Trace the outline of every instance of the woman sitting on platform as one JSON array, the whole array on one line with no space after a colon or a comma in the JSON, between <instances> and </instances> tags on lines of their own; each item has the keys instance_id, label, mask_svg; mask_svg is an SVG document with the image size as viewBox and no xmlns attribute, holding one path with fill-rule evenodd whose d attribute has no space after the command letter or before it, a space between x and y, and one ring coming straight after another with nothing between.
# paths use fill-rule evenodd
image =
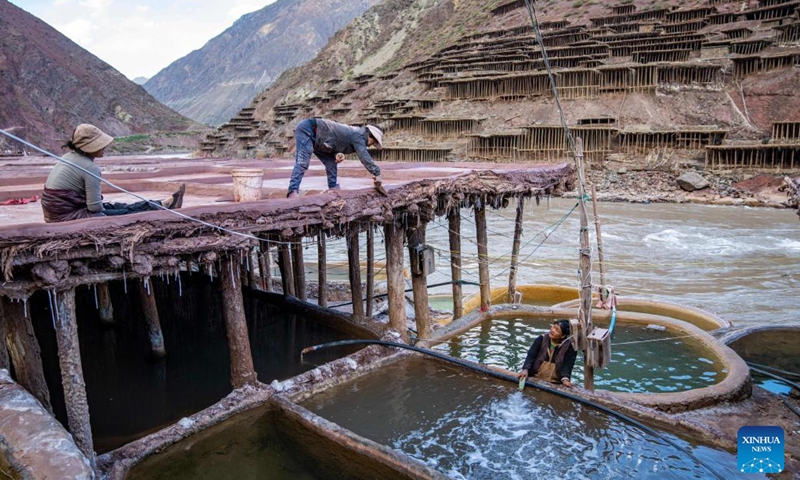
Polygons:
<instances>
[{"instance_id":1,"label":"woman sitting on platform","mask_svg":"<svg viewBox=\"0 0 800 480\"><path fill-rule=\"evenodd\" d=\"M142 201L131 204L119 203L104 203L101 193L101 170L94 160L103 156L105 149L114 139L91 124L80 124L75 129L72 137L65 146L72 150L62 157L71 163L58 161L47 178L41 200L45 222L60 222L90 217L120 215L160 209L152 203L171 209L176 209L181 207L185 190L185 183L177 191L163 201L157 200L150 202Z\"/></svg>"}]
</instances>

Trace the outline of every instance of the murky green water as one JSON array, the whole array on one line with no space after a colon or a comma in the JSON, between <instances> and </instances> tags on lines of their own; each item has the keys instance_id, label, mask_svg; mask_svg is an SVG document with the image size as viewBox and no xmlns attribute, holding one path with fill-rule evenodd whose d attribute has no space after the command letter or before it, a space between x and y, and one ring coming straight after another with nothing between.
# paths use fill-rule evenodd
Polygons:
<instances>
[{"instance_id":1,"label":"murky green water","mask_svg":"<svg viewBox=\"0 0 800 480\"><path fill-rule=\"evenodd\" d=\"M133 286L118 282L110 284L116 324L110 327L101 324L95 307L93 291L89 288L78 288L76 295L79 339L95 448L97 452L103 453L137 439L208 407L230 393L230 360L222 311L220 288L207 275L182 275L181 288L177 287L175 278L168 284L160 279L153 280L167 354L166 358L158 360L149 359L149 345L140 302L136 293L125 292ZM272 305L259 292L245 292L245 310L255 370L260 381L268 383L275 379L284 380L358 349L333 349L316 353L312 363L301 360L299 351L308 346L353 337L348 334ZM46 377L57 419L67 425L55 339L47 296L40 291L30 301L31 316L41 345Z\"/></svg>"},{"instance_id":2,"label":"murky green water","mask_svg":"<svg viewBox=\"0 0 800 480\"><path fill-rule=\"evenodd\" d=\"M275 428L274 418L264 408L256 412L240 415L222 425L212 428L175 445L164 452L149 457L131 470L125 479L130 480L214 480L226 479L247 480L267 479L282 480L316 480L329 478L316 473L313 461L282 440L281 435Z\"/></svg>"},{"instance_id":3,"label":"murky green water","mask_svg":"<svg viewBox=\"0 0 800 480\"><path fill-rule=\"evenodd\" d=\"M399 449L454 478L477 479L585 478L594 479L643 478L675 479L708 478L712 475L686 453L690 452L728 478L736 478L736 457L728 453L690 444L675 437L669 437L680 444L680 450L662 443L639 430L586 406L580 406L557 396L528 389L522 394L512 386L425 358L411 358L388 366L379 371L330 389L304 402L303 406L325 418L372 440Z\"/></svg>"},{"instance_id":4,"label":"murky green water","mask_svg":"<svg viewBox=\"0 0 800 480\"><path fill-rule=\"evenodd\" d=\"M725 377L721 362L697 340L675 331L660 331L637 326L617 323L612 344L612 360L608 368L595 370L595 388L624 392L672 392L704 387L717 383ZM538 336L548 331L553 318L535 318L519 319L497 319L486 322L442 344L436 345L435 349L453 356L515 371L520 370L530 347ZM583 356L579 354L573 372L573 382L583 384Z\"/></svg>"}]
</instances>

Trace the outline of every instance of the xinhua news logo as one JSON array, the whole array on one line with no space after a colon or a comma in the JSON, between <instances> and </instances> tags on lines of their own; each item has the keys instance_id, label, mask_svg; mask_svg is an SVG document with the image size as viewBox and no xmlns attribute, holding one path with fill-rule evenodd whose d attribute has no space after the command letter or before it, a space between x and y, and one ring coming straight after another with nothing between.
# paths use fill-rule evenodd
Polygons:
<instances>
[{"instance_id":1,"label":"xinhua news logo","mask_svg":"<svg viewBox=\"0 0 800 480\"><path fill-rule=\"evenodd\" d=\"M784 432L781 427L773 426L745 426L738 429L738 461L739 471L743 473L779 473L783 471L784 465Z\"/></svg>"}]
</instances>

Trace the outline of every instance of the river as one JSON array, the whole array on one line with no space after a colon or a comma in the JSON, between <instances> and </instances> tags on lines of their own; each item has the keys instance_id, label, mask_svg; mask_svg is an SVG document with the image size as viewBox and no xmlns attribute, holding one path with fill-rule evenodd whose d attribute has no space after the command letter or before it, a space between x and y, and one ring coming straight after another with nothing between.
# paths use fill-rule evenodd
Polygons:
<instances>
[{"instance_id":1,"label":"river","mask_svg":"<svg viewBox=\"0 0 800 480\"><path fill-rule=\"evenodd\" d=\"M793 210L687 204L658 204L602 203L598 205L607 282L613 286L618 295L674 302L713 312L740 327L768 323L797 323L800 318L794 304L800 283L800 221ZM530 199L526 204L517 284L553 284L578 287L579 249L579 217L575 199L555 198L536 206ZM515 202L506 209L488 212L490 268L492 288L507 285L515 215ZM437 250L437 270L429 279L429 284L450 281L450 269L447 219L441 218L428 224L427 242ZM478 282L478 275L474 217L468 209L462 212L463 279ZM593 267L592 280L594 287L600 284L595 225L588 205ZM437 287L432 293L449 293L449 287ZM464 286L465 293L477 292L477 287Z\"/></svg>"}]
</instances>

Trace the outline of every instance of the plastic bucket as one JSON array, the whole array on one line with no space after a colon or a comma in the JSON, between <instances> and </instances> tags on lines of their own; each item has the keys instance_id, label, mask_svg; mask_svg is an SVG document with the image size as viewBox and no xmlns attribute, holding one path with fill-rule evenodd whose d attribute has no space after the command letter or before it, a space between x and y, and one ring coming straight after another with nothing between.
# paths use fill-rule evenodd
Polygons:
<instances>
[{"instance_id":1,"label":"plastic bucket","mask_svg":"<svg viewBox=\"0 0 800 480\"><path fill-rule=\"evenodd\" d=\"M234 169L232 172L234 200L237 202L243 202L256 201L260 200L262 183L263 183L263 169Z\"/></svg>"}]
</instances>

